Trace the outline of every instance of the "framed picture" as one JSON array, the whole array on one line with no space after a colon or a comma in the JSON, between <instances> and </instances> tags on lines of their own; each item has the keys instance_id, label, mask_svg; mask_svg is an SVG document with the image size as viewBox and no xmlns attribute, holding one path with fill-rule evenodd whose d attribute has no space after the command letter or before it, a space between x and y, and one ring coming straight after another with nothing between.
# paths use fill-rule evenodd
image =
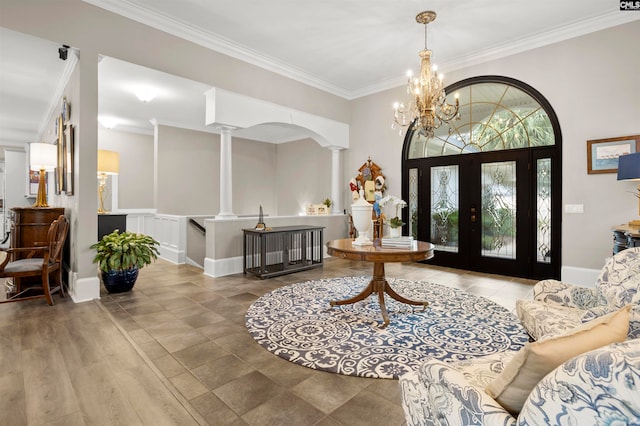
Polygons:
<instances>
[{"instance_id":1,"label":"framed picture","mask_svg":"<svg viewBox=\"0 0 640 426\"><path fill-rule=\"evenodd\" d=\"M616 173L618 168L618 157L622 155L638 152L640 152L640 135L629 136L587 141L587 158L588 174L612 173Z\"/></svg>"},{"instance_id":2,"label":"framed picture","mask_svg":"<svg viewBox=\"0 0 640 426\"><path fill-rule=\"evenodd\" d=\"M36 195L38 194L39 182L40 178L39 171L30 170L29 173L29 195ZM47 183L47 175L45 172L45 186Z\"/></svg>"},{"instance_id":3,"label":"framed picture","mask_svg":"<svg viewBox=\"0 0 640 426\"><path fill-rule=\"evenodd\" d=\"M67 195L74 195L74 125L68 124L64 132L65 136L64 140L65 142L64 146L65 164L65 191Z\"/></svg>"},{"instance_id":4,"label":"framed picture","mask_svg":"<svg viewBox=\"0 0 640 426\"><path fill-rule=\"evenodd\" d=\"M64 149L64 127L62 115L59 115L56 122L57 138L57 166L55 172L55 190L56 194L61 194L64 190L64 162L65 158Z\"/></svg>"}]
</instances>

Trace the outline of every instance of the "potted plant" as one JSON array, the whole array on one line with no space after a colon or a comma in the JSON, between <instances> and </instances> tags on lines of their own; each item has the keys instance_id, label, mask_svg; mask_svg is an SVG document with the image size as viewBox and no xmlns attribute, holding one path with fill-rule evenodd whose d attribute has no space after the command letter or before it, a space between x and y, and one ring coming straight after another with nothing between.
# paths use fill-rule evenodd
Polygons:
<instances>
[{"instance_id":1,"label":"potted plant","mask_svg":"<svg viewBox=\"0 0 640 426\"><path fill-rule=\"evenodd\" d=\"M93 260L99 267L103 284L109 293L118 293L128 291L132 289L137 278L139 269L148 265L153 261L157 259L159 242L147 235L129 232L120 232L115 230L110 234L106 235L98 242L89 248L96 249L97 253Z\"/></svg>"},{"instance_id":2,"label":"potted plant","mask_svg":"<svg viewBox=\"0 0 640 426\"><path fill-rule=\"evenodd\" d=\"M333 204L332 200L328 198L326 198L323 202L323 203L327 208L328 211Z\"/></svg>"},{"instance_id":3,"label":"potted plant","mask_svg":"<svg viewBox=\"0 0 640 426\"><path fill-rule=\"evenodd\" d=\"M395 216L389 220L390 230L390 237L397 237L401 236L402 232L402 226L406 223L404 223L399 216L399 209L406 207L407 203L403 200L396 197L391 196L392 201L395 207Z\"/></svg>"}]
</instances>

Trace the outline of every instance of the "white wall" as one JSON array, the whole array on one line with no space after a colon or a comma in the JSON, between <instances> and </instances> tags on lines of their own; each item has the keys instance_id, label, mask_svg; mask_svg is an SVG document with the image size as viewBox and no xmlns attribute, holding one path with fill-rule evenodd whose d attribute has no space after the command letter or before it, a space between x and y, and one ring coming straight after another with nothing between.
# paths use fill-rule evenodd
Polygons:
<instances>
[{"instance_id":1,"label":"white wall","mask_svg":"<svg viewBox=\"0 0 640 426\"><path fill-rule=\"evenodd\" d=\"M27 180L27 163L25 151L15 149L5 148L4 156L5 158L5 177L6 181L4 207L8 210L14 207L27 207L33 204L33 199L30 200L25 197L27 190L26 184Z\"/></svg>"}]
</instances>

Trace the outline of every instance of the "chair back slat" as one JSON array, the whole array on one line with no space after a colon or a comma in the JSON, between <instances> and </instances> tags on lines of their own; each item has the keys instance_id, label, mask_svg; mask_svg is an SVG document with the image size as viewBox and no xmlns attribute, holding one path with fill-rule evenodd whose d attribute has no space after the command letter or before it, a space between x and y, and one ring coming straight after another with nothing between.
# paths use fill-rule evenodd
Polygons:
<instances>
[{"instance_id":1,"label":"chair back slat","mask_svg":"<svg viewBox=\"0 0 640 426\"><path fill-rule=\"evenodd\" d=\"M48 238L49 246L49 263L58 263L62 261L63 250L66 239L68 233L69 225L68 221L64 215L60 215L52 224L49 230Z\"/></svg>"}]
</instances>

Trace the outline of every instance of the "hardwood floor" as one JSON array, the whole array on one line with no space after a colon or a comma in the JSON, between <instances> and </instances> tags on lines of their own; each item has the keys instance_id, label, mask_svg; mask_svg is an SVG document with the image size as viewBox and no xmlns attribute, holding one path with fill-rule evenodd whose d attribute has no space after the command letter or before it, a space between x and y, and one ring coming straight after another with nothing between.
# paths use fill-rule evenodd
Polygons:
<instances>
[{"instance_id":1,"label":"hardwood floor","mask_svg":"<svg viewBox=\"0 0 640 426\"><path fill-rule=\"evenodd\" d=\"M55 306L49 307L41 300L0 305L0 425L375 425L402 425L404 421L397 381L351 377L316 371L287 362L271 354L254 342L244 327L244 315L249 305L263 293L287 284L321 277L371 275L370 264L328 258L323 268L265 280L239 274L215 279L204 275L198 268L159 261L142 270L133 292L117 295L102 294L102 300L77 304L54 295ZM520 279L460 271L420 264L394 264L387 266L387 275L436 282L490 298L512 310L517 298L529 297L532 281Z\"/></svg>"}]
</instances>

